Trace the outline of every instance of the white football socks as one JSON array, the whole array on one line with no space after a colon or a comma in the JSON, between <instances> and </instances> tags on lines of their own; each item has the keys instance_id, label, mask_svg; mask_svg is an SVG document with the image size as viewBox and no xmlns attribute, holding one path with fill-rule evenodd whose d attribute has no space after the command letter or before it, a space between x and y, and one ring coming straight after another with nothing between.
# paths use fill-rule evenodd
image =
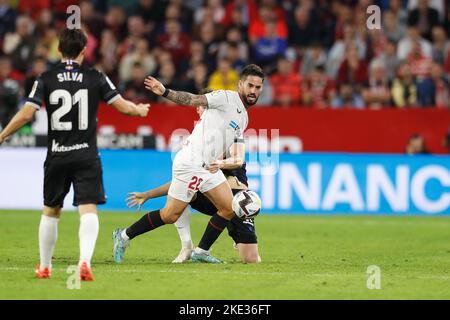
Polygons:
<instances>
[{"instance_id":1,"label":"white football socks","mask_svg":"<svg viewBox=\"0 0 450 320\"><path fill-rule=\"evenodd\" d=\"M45 267L52 268L52 264L51 264L53 253L57 239L58 233L58 226L59 218L51 217L42 214L39 229L39 237L40 259L40 268L42 271Z\"/></svg>"},{"instance_id":2,"label":"white football socks","mask_svg":"<svg viewBox=\"0 0 450 320\"><path fill-rule=\"evenodd\" d=\"M182 214L176 222L174 223L180 238L182 246L182 248L192 248L192 242L190 226L190 218L191 214L189 208L190 207L186 207Z\"/></svg>"},{"instance_id":3,"label":"white football socks","mask_svg":"<svg viewBox=\"0 0 450 320\"><path fill-rule=\"evenodd\" d=\"M80 219L79 237L80 245L80 257L79 266L85 261L90 268L90 264L94 251L96 242L99 231L99 222L98 217L96 213L88 213L81 216Z\"/></svg>"}]
</instances>

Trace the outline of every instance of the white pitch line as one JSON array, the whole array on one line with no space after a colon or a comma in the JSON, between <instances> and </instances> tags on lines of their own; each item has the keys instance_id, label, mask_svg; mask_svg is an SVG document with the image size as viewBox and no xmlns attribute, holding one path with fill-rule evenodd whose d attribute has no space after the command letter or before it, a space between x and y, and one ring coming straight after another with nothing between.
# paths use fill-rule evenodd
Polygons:
<instances>
[{"instance_id":1,"label":"white pitch line","mask_svg":"<svg viewBox=\"0 0 450 320\"><path fill-rule=\"evenodd\" d=\"M248 276L257 275L275 275L279 276L286 275L297 275L300 273L290 272L249 272L233 271L219 270L216 272L211 271L193 270L161 270L121 269L103 269L98 272L109 272L132 273L156 273L154 272L163 273L177 273L184 274L182 273L197 274L216 274L220 273L223 274L227 274L250 275ZM8 267L4 268L0 268L0 272L15 272L28 271L32 272L35 270L31 268ZM62 272L66 272L67 269L61 268L54 268L53 271Z\"/></svg>"},{"instance_id":2,"label":"white pitch line","mask_svg":"<svg viewBox=\"0 0 450 320\"><path fill-rule=\"evenodd\" d=\"M197 274L217 274L250 275L248 276L257 275L270 275L279 276L298 275L302 272L253 272L231 271L222 270L214 271L190 270L164 270L118 269L103 269L98 272L109 272L132 273L164 273ZM405 275L395 275L391 274L389 275L385 275L385 278L403 278L413 280L450 280L450 276L445 275L427 276L419 276L413 275L409 276ZM367 277L364 272L363 275L355 274L346 274L324 273L313 273L311 274L302 274L307 277L332 277L363 278ZM0 272L17 272L26 271L31 272L35 271L31 268L15 267L0 267ZM62 268L56 268L52 270L63 273L68 269Z\"/></svg>"}]
</instances>

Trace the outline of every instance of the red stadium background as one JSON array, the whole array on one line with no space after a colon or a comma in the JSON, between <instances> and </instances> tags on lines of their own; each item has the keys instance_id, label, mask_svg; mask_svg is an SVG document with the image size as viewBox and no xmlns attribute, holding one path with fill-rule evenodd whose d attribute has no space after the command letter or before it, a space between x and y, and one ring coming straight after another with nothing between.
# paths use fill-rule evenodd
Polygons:
<instances>
[{"instance_id":1,"label":"red stadium background","mask_svg":"<svg viewBox=\"0 0 450 320\"><path fill-rule=\"evenodd\" d=\"M408 140L412 134L419 133L424 137L428 150L434 154L449 153L442 143L450 125L450 111L443 109L407 109L357 110L353 109L335 110L327 109L323 110L299 108L255 107L249 111L250 121L248 128L259 129L280 129L280 136L295 136L301 139L304 151L354 152L395 153L403 153ZM99 126L110 125L114 127L116 133L136 133L138 126L150 126L155 134L162 134L167 141L175 129L183 128L191 131L198 117L194 109L188 107L153 104L148 117L144 119L131 117L126 118L110 108L106 107L100 108L99 119Z\"/></svg>"}]
</instances>

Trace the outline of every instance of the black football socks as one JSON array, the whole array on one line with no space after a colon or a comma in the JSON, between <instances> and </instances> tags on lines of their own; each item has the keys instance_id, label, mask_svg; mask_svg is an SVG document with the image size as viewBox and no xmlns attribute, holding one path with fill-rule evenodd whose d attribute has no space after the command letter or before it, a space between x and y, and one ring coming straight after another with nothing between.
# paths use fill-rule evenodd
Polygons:
<instances>
[{"instance_id":1,"label":"black football socks","mask_svg":"<svg viewBox=\"0 0 450 320\"><path fill-rule=\"evenodd\" d=\"M209 250L210 248L220 235L224 229L227 225L229 221L223 218L216 213L211 217L211 218L208 224L200 242L198 246L200 248L204 250Z\"/></svg>"},{"instance_id":2,"label":"black football socks","mask_svg":"<svg viewBox=\"0 0 450 320\"><path fill-rule=\"evenodd\" d=\"M157 228L165 224L162 219L160 214L160 210L156 210L146 214L142 217L130 227L126 229L126 233L130 240L144 233L148 232Z\"/></svg>"}]
</instances>

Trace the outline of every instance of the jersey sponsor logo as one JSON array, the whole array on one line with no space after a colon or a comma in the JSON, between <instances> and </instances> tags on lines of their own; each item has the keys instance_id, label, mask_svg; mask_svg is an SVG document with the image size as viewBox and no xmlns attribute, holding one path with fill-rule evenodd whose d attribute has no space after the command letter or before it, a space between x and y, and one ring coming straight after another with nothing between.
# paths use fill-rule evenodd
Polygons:
<instances>
[{"instance_id":1,"label":"jersey sponsor logo","mask_svg":"<svg viewBox=\"0 0 450 320\"><path fill-rule=\"evenodd\" d=\"M239 114L243 112L238 108L237 107L237 113Z\"/></svg>"},{"instance_id":2,"label":"jersey sponsor logo","mask_svg":"<svg viewBox=\"0 0 450 320\"><path fill-rule=\"evenodd\" d=\"M87 143L77 144L69 146L59 145L59 143L54 140L52 142L52 147L51 151L54 153L61 153L68 152L76 150L85 149L89 148L89 144Z\"/></svg>"},{"instance_id":3,"label":"jersey sponsor logo","mask_svg":"<svg viewBox=\"0 0 450 320\"><path fill-rule=\"evenodd\" d=\"M82 73L74 72L64 72L62 73L58 73L57 76L59 82L69 81L73 81L82 83L83 81L83 75Z\"/></svg>"}]
</instances>

